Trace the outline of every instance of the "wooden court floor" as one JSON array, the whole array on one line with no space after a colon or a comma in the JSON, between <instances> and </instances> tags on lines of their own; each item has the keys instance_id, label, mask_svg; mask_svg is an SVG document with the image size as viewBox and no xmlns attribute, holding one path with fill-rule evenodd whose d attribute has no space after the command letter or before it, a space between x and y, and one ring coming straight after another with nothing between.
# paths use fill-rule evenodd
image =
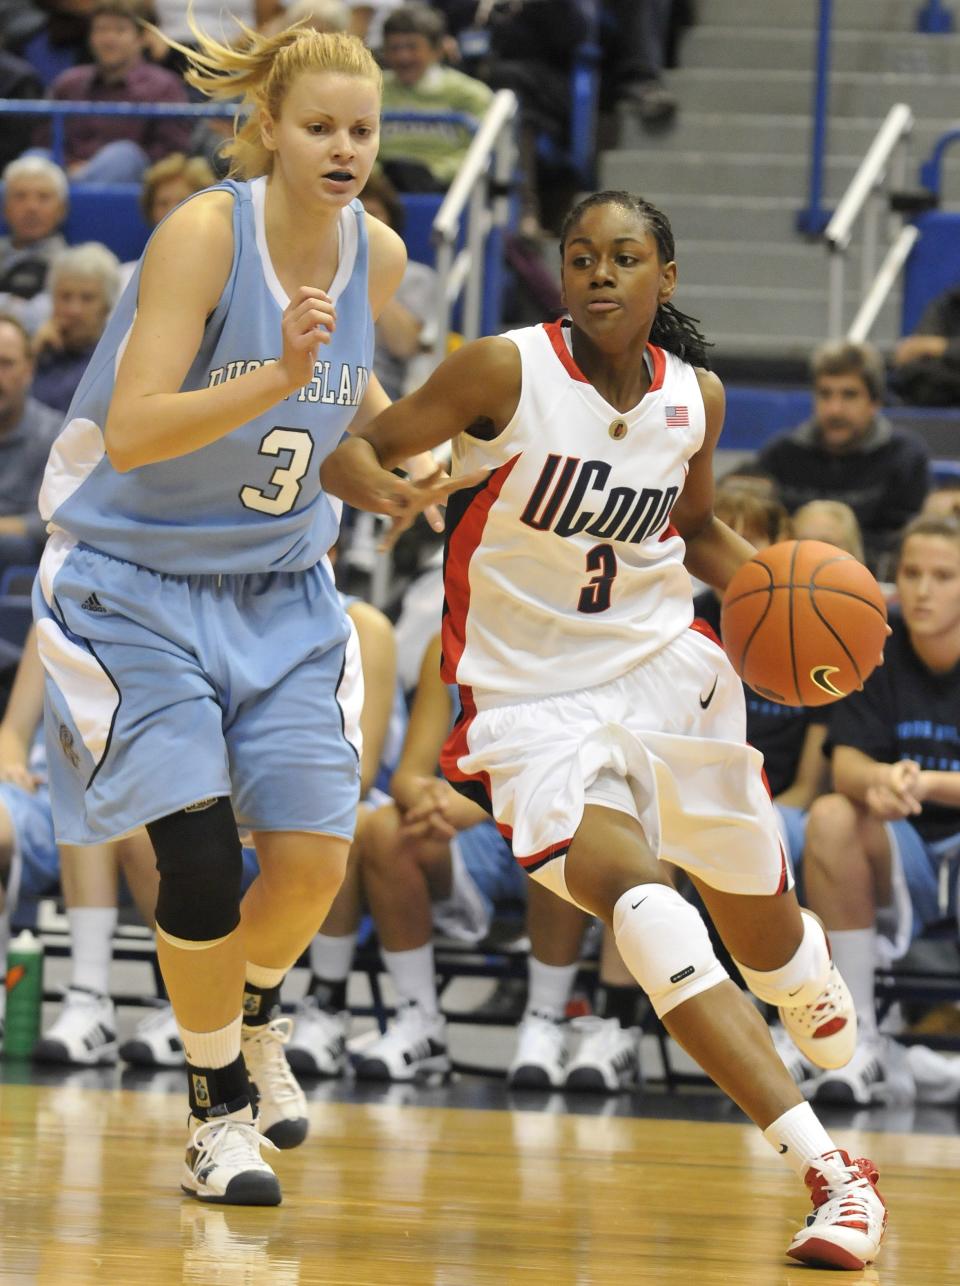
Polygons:
<instances>
[{"instance_id":1,"label":"wooden court floor","mask_svg":"<svg viewBox=\"0 0 960 1286\"><path fill-rule=\"evenodd\" d=\"M960 1137L837 1132L841 1142L877 1161L891 1213L891 1231L878 1264L862 1273L827 1274L792 1265L782 1252L807 1209L801 1189L754 1130L739 1125L550 1113L331 1102L311 1102L312 1135L305 1147L273 1156L284 1187L284 1203L274 1210L202 1206L179 1195L179 1168L186 1135L180 1094L64 1086L0 1085L0 1282L5 1286L154 1286L161 1283L297 1286L319 1283L353 1286L500 1286L504 1284L688 1286L810 1286L823 1281L909 1286L952 1286L960 1281Z\"/></svg>"}]
</instances>

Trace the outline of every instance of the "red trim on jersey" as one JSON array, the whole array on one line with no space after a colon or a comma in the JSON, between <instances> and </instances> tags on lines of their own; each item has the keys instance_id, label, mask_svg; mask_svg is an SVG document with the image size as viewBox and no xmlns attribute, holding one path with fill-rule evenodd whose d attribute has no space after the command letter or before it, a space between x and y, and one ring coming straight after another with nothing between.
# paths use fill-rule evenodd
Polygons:
<instances>
[{"instance_id":1,"label":"red trim on jersey","mask_svg":"<svg viewBox=\"0 0 960 1286\"><path fill-rule=\"evenodd\" d=\"M558 358L570 377L579 382L591 383L579 368L563 335L564 319L548 323L543 323L543 327ZM653 392L662 388L666 367L666 360L664 350L648 342L645 349L650 355L653 368L652 380L648 392Z\"/></svg>"},{"instance_id":2,"label":"red trim on jersey","mask_svg":"<svg viewBox=\"0 0 960 1286\"><path fill-rule=\"evenodd\" d=\"M713 627L704 619L696 616L688 628L699 633L708 639L723 650L722 642Z\"/></svg>"},{"instance_id":3,"label":"red trim on jersey","mask_svg":"<svg viewBox=\"0 0 960 1286\"><path fill-rule=\"evenodd\" d=\"M488 515L518 459L518 454L491 473L485 485L473 498L449 537L444 569L445 610L441 631L442 664L441 675L446 683L457 683L456 671L465 646L465 633L470 600L469 564L482 539Z\"/></svg>"},{"instance_id":4,"label":"red trim on jersey","mask_svg":"<svg viewBox=\"0 0 960 1286\"><path fill-rule=\"evenodd\" d=\"M537 853L515 859L524 870L531 870L535 869L556 857L566 853L573 841L572 837L551 845Z\"/></svg>"},{"instance_id":5,"label":"red trim on jersey","mask_svg":"<svg viewBox=\"0 0 960 1286\"><path fill-rule=\"evenodd\" d=\"M648 392L654 392L662 388L666 369L666 359L664 350L648 342L646 350L651 356L653 364L653 378Z\"/></svg>"},{"instance_id":6,"label":"red trim on jersey","mask_svg":"<svg viewBox=\"0 0 960 1286\"><path fill-rule=\"evenodd\" d=\"M460 686L461 715L451 731L441 751L439 765L443 777L452 783L477 783L486 796L489 805L488 809L493 817L492 785L488 772L483 771L472 774L465 774L459 766L460 759L469 753L468 739L469 729L477 713L471 687ZM493 819L503 837L509 844L512 840L512 828Z\"/></svg>"},{"instance_id":7,"label":"red trim on jersey","mask_svg":"<svg viewBox=\"0 0 960 1286\"><path fill-rule=\"evenodd\" d=\"M677 528L670 522L658 538L661 543L671 538L680 534Z\"/></svg>"},{"instance_id":8,"label":"red trim on jersey","mask_svg":"<svg viewBox=\"0 0 960 1286\"><path fill-rule=\"evenodd\" d=\"M782 840L779 845L781 858L781 872L775 896L781 895L788 889L788 865ZM764 773L764 783L767 784L765 771ZM769 786L767 788L769 792Z\"/></svg>"},{"instance_id":9,"label":"red trim on jersey","mask_svg":"<svg viewBox=\"0 0 960 1286\"><path fill-rule=\"evenodd\" d=\"M590 383L578 366L563 336L563 319L548 323L543 323L543 327L557 356L570 377L579 382Z\"/></svg>"}]
</instances>

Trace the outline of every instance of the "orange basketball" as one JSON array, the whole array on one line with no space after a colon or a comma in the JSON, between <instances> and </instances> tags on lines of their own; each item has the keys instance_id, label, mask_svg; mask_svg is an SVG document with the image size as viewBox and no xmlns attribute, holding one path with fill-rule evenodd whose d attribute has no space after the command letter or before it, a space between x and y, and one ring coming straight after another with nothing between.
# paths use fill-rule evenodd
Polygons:
<instances>
[{"instance_id":1,"label":"orange basketball","mask_svg":"<svg viewBox=\"0 0 960 1286\"><path fill-rule=\"evenodd\" d=\"M818 706L830 703L861 687L879 661L886 635L887 612L883 595L873 576L859 561L833 545L813 540L791 540L770 546L741 567L729 583L722 602L721 629L724 647L739 676L757 693L781 704Z\"/></svg>"}]
</instances>

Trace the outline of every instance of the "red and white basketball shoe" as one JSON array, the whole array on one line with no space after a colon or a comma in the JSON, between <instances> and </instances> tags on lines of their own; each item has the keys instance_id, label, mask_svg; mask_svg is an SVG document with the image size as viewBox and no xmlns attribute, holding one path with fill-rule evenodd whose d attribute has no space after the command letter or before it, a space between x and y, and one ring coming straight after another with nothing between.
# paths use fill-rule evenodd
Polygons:
<instances>
[{"instance_id":1,"label":"red and white basketball shoe","mask_svg":"<svg viewBox=\"0 0 960 1286\"><path fill-rule=\"evenodd\" d=\"M845 1065L853 1055L857 1040L857 1018L852 995L833 961L823 989L813 1003L794 1007L780 1007L778 1011L781 1021L799 1050L815 1066L824 1069L836 1069Z\"/></svg>"},{"instance_id":2,"label":"red and white basketball shoe","mask_svg":"<svg viewBox=\"0 0 960 1286\"><path fill-rule=\"evenodd\" d=\"M795 1236L786 1254L805 1264L836 1269L858 1270L874 1260L879 1250L886 1228L887 1214L884 1201L877 1189L878 1173L873 1162L863 1158L851 1161L847 1153L838 1149L815 1160L806 1172L805 1181L812 1197L814 1208L805 1225Z\"/></svg>"}]
</instances>

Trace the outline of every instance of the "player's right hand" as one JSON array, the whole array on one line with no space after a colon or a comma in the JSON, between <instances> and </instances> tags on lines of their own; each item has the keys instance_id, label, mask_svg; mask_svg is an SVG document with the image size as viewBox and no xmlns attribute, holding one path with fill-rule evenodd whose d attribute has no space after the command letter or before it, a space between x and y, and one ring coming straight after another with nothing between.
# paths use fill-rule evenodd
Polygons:
<instances>
[{"instance_id":1,"label":"player's right hand","mask_svg":"<svg viewBox=\"0 0 960 1286\"><path fill-rule=\"evenodd\" d=\"M13 761L0 763L0 782L11 784L16 786L31 794L35 792L37 784L37 780L25 763Z\"/></svg>"},{"instance_id":2,"label":"player's right hand","mask_svg":"<svg viewBox=\"0 0 960 1286\"><path fill-rule=\"evenodd\" d=\"M279 364L288 375L292 388L300 388L312 381L317 351L320 345L329 343L336 328L336 310L328 294L318 288L303 286L296 293L283 313L282 322L283 349Z\"/></svg>"}]
</instances>

